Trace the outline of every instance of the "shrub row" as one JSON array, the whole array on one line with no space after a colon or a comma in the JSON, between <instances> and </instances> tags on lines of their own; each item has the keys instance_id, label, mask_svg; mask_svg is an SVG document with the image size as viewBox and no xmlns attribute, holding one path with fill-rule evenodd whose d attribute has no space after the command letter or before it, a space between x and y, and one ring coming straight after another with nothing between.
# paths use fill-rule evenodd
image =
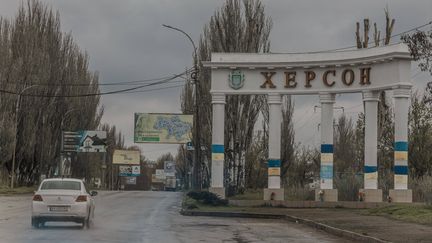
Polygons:
<instances>
[{"instance_id":1,"label":"shrub row","mask_svg":"<svg viewBox=\"0 0 432 243\"><path fill-rule=\"evenodd\" d=\"M200 202L207 205L218 206L223 206L228 205L228 200L224 199L222 199L217 195L213 193L206 191L192 191L188 193L187 192L187 196Z\"/></svg>"}]
</instances>

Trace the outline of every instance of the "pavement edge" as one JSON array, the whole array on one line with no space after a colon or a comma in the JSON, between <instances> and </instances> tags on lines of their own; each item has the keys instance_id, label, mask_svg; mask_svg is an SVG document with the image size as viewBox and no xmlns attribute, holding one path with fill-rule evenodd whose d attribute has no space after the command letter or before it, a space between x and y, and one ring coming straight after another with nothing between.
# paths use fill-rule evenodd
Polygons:
<instances>
[{"instance_id":1,"label":"pavement edge","mask_svg":"<svg viewBox=\"0 0 432 243\"><path fill-rule=\"evenodd\" d=\"M383 240L378 238L338 228L328 225L311 220L307 219L300 218L295 216L278 214L256 213L234 212L228 212L206 211L198 211L181 209L180 214L184 216L199 216L222 217L228 217L251 218L278 219L283 219L291 222L298 223L324 231L330 234L352 240L364 242L383 243L389 243L390 241Z\"/></svg>"}]
</instances>

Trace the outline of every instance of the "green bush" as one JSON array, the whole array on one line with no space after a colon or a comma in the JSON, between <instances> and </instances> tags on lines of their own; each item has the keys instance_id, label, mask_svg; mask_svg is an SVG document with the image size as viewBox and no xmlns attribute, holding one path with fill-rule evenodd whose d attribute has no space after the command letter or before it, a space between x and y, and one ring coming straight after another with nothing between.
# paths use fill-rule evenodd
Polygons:
<instances>
[{"instance_id":1,"label":"green bush","mask_svg":"<svg viewBox=\"0 0 432 243\"><path fill-rule=\"evenodd\" d=\"M183 199L182 204L182 208L185 209L189 209L187 210L193 209L195 209L199 208L197 204L198 202L190 197L185 196Z\"/></svg>"},{"instance_id":2,"label":"green bush","mask_svg":"<svg viewBox=\"0 0 432 243\"><path fill-rule=\"evenodd\" d=\"M187 192L187 196L197 201L207 205L218 206L224 206L228 205L228 200L222 199L217 195L213 193L206 191L192 191L188 193Z\"/></svg>"}]
</instances>

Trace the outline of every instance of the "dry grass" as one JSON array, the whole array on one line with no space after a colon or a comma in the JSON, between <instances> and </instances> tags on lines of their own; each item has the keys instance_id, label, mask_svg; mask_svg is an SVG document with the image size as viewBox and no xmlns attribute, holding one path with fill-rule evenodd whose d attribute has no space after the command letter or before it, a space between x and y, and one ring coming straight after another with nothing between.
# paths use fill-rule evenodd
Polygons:
<instances>
[{"instance_id":1,"label":"dry grass","mask_svg":"<svg viewBox=\"0 0 432 243\"><path fill-rule=\"evenodd\" d=\"M395 205L393 206L370 209L364 213L368 215L373 215L389 217L391 218L409 222L432 225L432 206L408 205Z\"/></svg>"}]
</instances>

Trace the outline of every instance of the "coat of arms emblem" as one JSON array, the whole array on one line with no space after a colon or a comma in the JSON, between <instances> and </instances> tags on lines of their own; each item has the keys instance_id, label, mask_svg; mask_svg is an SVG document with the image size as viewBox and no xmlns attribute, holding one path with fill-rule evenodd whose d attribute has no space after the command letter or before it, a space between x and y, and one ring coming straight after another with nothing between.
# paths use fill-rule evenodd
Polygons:
<instances>
[{"instance_id":1,"label":"coat of arms emblem","mask_svg":"<svg viewBox=\"0 0 432 243\"><path fill-rule=\"evenodd\" d=\"M234 89L239 89L243 87L245 78L243 73L239 70L233 70L229 75L229 86Z\"/></svg>"}]
</instances>

